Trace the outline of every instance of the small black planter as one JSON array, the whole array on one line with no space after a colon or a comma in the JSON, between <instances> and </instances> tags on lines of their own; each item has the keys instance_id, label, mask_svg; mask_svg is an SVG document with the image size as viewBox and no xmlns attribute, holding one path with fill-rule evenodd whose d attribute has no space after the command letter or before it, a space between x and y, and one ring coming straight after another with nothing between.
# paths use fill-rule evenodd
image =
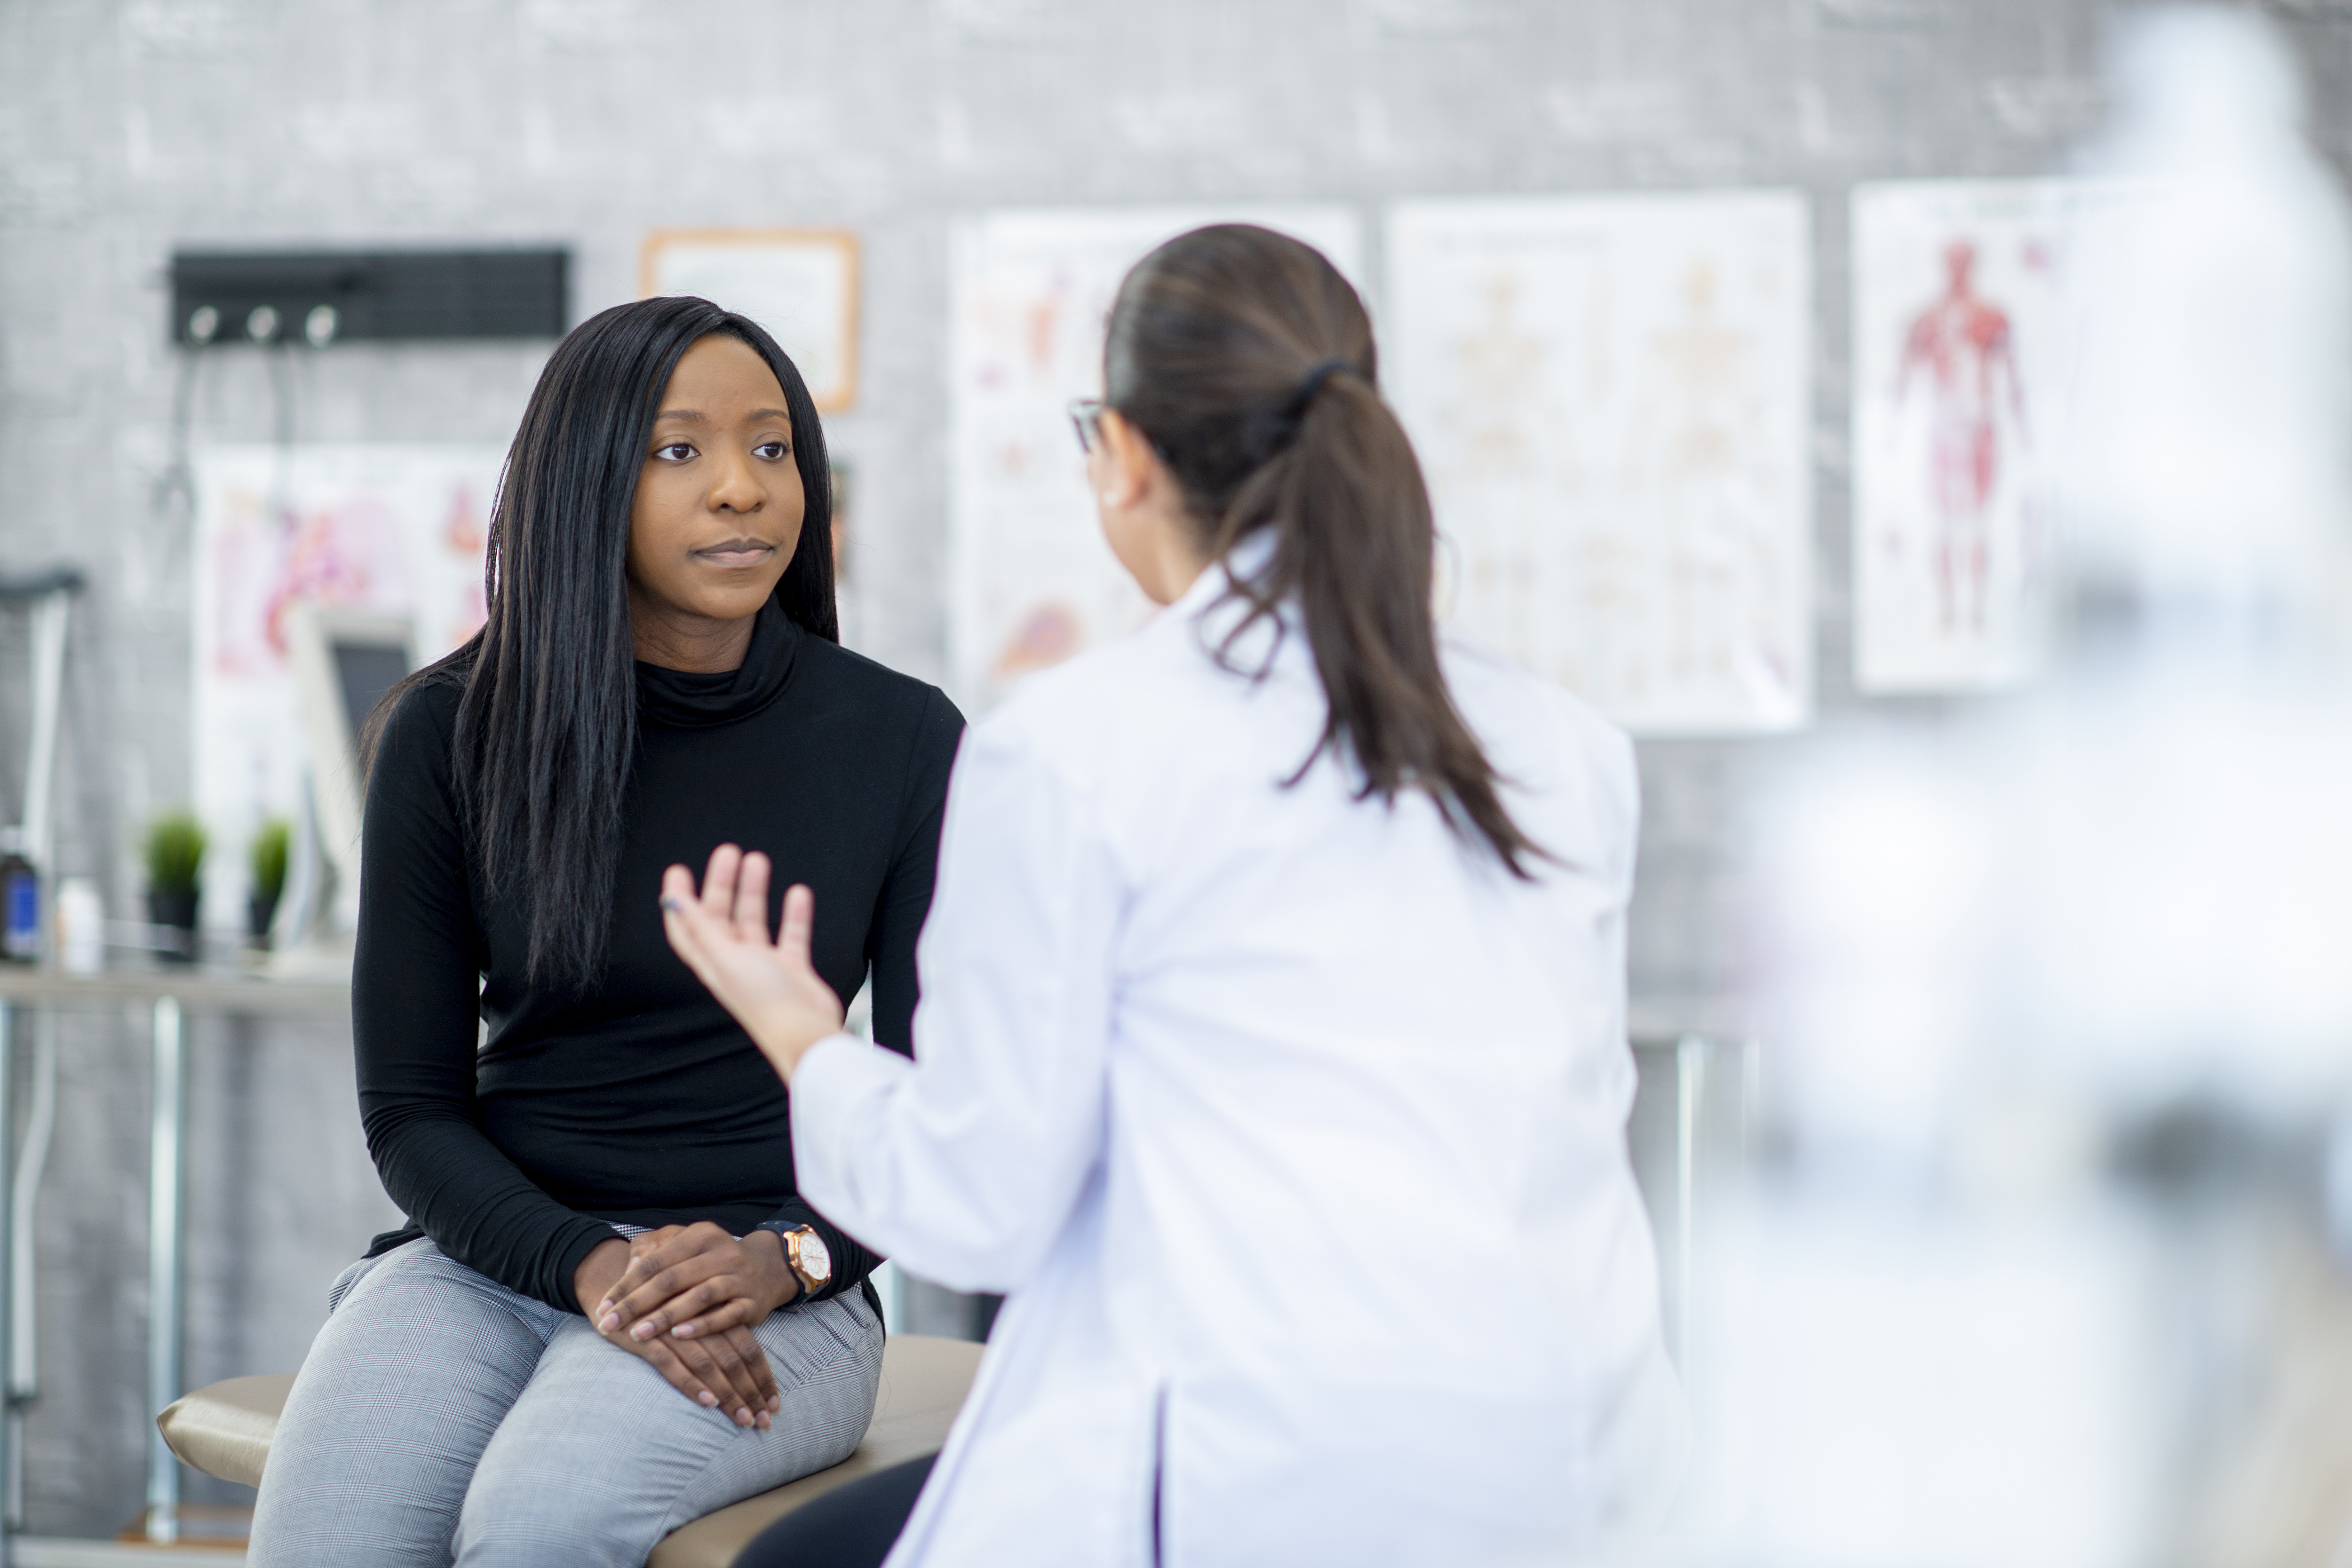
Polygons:
<instances>
[{"instance_id":1,"label":"small black planter","mask_svg":"<svg viewBox=\"0 0 2352 1568\"><path fill-rule=\"evenodd\" d=\"M199 956L197 926L201 897L199 889L171 891L150 891L147 896L151 924L165 935L169 944L159 955L168 962L193 964Z\"/></svg>"},{"instance_id":2,"label":"small black planter","mask_svg":"<svg viewBox=\"0 0 2352 1568\"><path fill-rule=\"evenodd\" d=\"M271 929L279 900L276 894L266 898L257 894L249 896L247 908L248 919L247 931L249 945L255 948L266 951L271 947Z\"/></svg>"}]
</instances>

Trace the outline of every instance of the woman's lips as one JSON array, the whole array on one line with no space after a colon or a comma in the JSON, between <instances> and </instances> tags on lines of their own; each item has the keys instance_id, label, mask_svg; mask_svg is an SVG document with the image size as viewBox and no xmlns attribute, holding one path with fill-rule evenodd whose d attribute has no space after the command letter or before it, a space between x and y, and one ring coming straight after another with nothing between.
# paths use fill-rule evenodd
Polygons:
<instances>
[{"instance_id":1,"label":"woman's lips","mask_svg":"<svg viewBox=\"0 0 2352 1568\"><path fill-rule=\"evenodd\" d=\"M774 553L775 546L759 541L737 539L699 549L692 552L698 558L726 567L738 567L756 564Z\"/></svg>"}]
</instances>

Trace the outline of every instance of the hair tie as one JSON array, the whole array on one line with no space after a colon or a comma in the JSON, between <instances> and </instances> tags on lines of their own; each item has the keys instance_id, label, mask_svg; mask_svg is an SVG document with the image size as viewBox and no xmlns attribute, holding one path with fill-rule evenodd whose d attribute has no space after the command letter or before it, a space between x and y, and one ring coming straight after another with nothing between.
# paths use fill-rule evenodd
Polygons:
<instances>
[{"instance_id":1,"label":"hair tie","mask_svg":"<svg viewBox=\"0 0 2352 1568\"><path fill-rule=\"evenodd\" d=\"M1320 361L1310 370L1300 383L1291 401L1291 407L1296 414L1302 415L1331 376L1338 373L1361 376L1351 361L1337 357Z\"/></svg>"}]
</instances>

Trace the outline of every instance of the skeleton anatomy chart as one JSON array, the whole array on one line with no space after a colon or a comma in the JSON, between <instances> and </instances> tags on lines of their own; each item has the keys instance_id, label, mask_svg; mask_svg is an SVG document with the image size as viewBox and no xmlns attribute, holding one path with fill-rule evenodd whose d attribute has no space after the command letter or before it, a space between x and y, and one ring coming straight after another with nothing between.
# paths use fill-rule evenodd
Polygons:
<instances>
[{"instance_id":1,"label":"skeleton anatomy chart","mask_svg":"<svg viewBox=\"0 0 2352 1568\"><path fill-rule=\"evenodd\" d=\"M1473 635L1577 691L1629 728L1646 734L1739 733L1789 728L1806 722L1811 707L1808 219L1795 193L1748 193L1435 201L1398 205L1388 223L1389 300L1382 384L1408 425L1431 486L1442 538L1440 609Z\"/></svg>"},{"instance_id":2,"label":"skeleton anatomy chart","mask_svg":"<svg viewBox=\"0 0 2352 1568\"><path fill-rule=\"evenodd\" d=\"M194 804L222 852L207 857L209 906L217 913L242 904L243 847L267 815L299 816L306 763L305 735L288 645L288 614L297 603L413 618L418 659L436 659L468 638L484 621L483 567L488 514L504 453L495 446L218 446L198 458L194 653Z\"/></svg>"},{"instance_id":3,"label":"skeleton anatomy chart","mask_svg":"<svg viewBox=\"0 0 2352 1568\"><path fill-rule=\"evenodd\" d=\"M2046 453L2060 354L2060 256L2067 226L2103 187L2068 182L1918 182L1861 185L1853 195L1855 678L1861 690L1891 693L1980 689L2010 684L2030 673L2039 654L2042 551L2036 473Z\"/></svg>"},{"instance_id":4,"label":"skeleton anatomy chart","mask_svg":"<svg viewBox=\"0 0 2352 1568\"><path fill-rule=\"evenodd\" d=\"M1022 676L1134 627L1150 609L1102 541L1067 409L1071 399L1100 395L1103 325L1116 290L1129 267L1161 241L1208 222L1245 220L1289 233L1316 246L1350 277L1360 277L1360 225L1342 207L1253 210L1011 211L984 215L957 230L952 255L950 680L955 696L971 711L987 706Z\"/></svg>"}]
</instances>

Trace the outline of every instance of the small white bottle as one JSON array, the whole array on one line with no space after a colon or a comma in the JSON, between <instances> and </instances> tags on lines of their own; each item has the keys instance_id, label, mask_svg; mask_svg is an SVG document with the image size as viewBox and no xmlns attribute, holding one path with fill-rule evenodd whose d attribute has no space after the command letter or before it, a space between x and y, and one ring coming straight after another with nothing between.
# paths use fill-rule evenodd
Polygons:
<instances>
[{"instance_id":1,"label":"small white bottle","mask_svg":"<svg viewBox=\"0 0 2352 1568\"><path fill-rule=\"evenodd\" d=\"M73 974L96 974L103 968L105 946L103 899L97 883L90 878L70 877L60 880L55 894L55 952L64 971Z\"/></svg>"}]
</instances>

